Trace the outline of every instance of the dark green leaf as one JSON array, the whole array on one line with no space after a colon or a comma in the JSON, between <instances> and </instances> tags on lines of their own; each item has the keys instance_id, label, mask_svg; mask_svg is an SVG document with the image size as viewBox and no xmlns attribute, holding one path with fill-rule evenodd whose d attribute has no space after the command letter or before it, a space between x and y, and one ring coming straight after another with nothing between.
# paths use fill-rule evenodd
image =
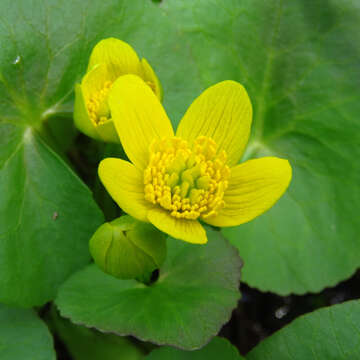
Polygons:
<instances>
[{"instance_id":1,"label":"dark green leaf","mask_svg":"<svg viewBox=\"0 0 360 360\"><path fill-rule=\"evenodd\" d=\"M211 342L201 349L190 352L170 347L162 347L158 349L153 350L150 355L146 357L146 360L206 360L240 360L245 358L240 356L236 348L227 340L219 337L215 337Z\"/></svg>"},{"instance_id":2,"label":"dark green leaf","mask_svg":"<svg viewBox=\"0 0 360 360\"><path fill-rule=\"evenodd\" d=\"M0 6L0 41L1 45L0 60L0 117L12 121L34 124L51 116L71 114L73 107L73 97L74 85L84 75L91 50L98 41L106 37L117 37L131 43L136 49L141 57L146 57L153 65L152 58L157 58L155 65L168 64L169 59L161 60L174 44L171 39L176 30L170 27L170 21L163 16L157 6L149 1L137 0L131 2L123 0L112 0L104 2L83 1L79 0L71 1L60 0L55 2L50 0L38 1L21 0L14 2L10 0L2 0ZM173 69L168 66L164 66L165 73L172 73ZM161 41L154 42L153 39L162 35Z\"/></svg>"},{"instance_id":3,"label":"dark green leaf","mask_svg":"<svg viewBox=\"0 0 360 360\"><path fill-rule=\"evenodd\" d=\"M359 358L360 350L360 304L358 300L345 303L318 310L312 313L299 318L289 325L263 341L248 354L246 358L250 360L350 360Z\"/></svg>"},{"instance_id":4,"label":"dark green leaf","mask_svg":"<svg viewBox=\"0 0 360 360\"><path fill-rule=\"evenodd\" d=\"M113 360L117 359L122 360L139 360L144 357L143 353L132 341L125 337L120 337L113 334L105 334L98 331L81 326L73 324L69 321L58 316L53 312L52 321L55 330L65 345L72 356L73 360Z\"/></svg>"},{"instance_id":5,"label":"dark green leaf","mask_svg":"<svg viewBox=\"0 0 360 360\"><path fill-rule=\"evenodd\" d=\"M0 298L2 302L26 306L40 305L54 298L59 285L73 272L89 262L88 240L103 220L102 214L94 202L90 192L68 167L42 140L31 128L0 123L0 137L5 140L0 147L0 261Z\"/></svg>"},{"instance_id":6,"label":"dark green leaf","mask_svg":"<svg viewBox=\"0 0 360 360\"><path fill-rule=\"evenodd\" d=\"M225 236L237 247L244 260L244 281L254 287L283 294L315 292L349 277L360 264L360 250L358 213L360 208L360 145L360 44L357 40L360 28L360 8L357 0L295 0L291 1L275 0L264 1L258 0L198 0L191 3L169 0L162 7L178 28L182 40L175 45L190 55L190 62L175 65L179 77L176 85L190 92L179 95L178 104L189 103L197 93L191 89L204 88L223 79L233 79L245 84L254 106L254 122L251 141L244 158L272 155L289 159L293 168L293 180L289 190L274 208L251 223L224 231ZM176 93L173 83L166 93L169 98ZM170 78L165 77L165 84L170 84Z\"/></svg>"},{"instance_id":7,"label":"dark green leaf","mask_svg":"<svg viewBox=\"0 0 360 360\"><path fill-rule=\"evenodd\" d=\"M182 241L173 239L168 239L168 256L158 280L150 286L146 286L133 280L121 280L104 274L94 264L72 276L60 289L56 303L62 315L77 323L98 328L103 331L114 332L120 335L133 335L142 340L156 343L161 345L166 344L189 350L201 347L217 334L223 324L229 320L232 310L236 305L240 295L238 290L240 267L241 263L236 250L225 241L218 232L208 230L209 241L208 245L191 245Z\"/></svg>"},{"instance_id":8,"label":"dark green leaf","mask_svg":"<svg viewBox=\"0 0 360 360\"><path fill-rule=\"evenodd\" d=\"M293 182L286 196L269 212L252 223L225 231L226 236L239 248L245 260L244 280L252 286L281 293L317 291L350 276L360 263L358 235L360 228L356 215L359 209L360 195L357 185L360 181L359 155L360 127L357 117L360 112L359 90L360 74L360 46L358 40L360 13L357 0L296 0L292 1L274 0L265 1L257 0L200 0L189 2L169 0L159 6L140 0L130 1L113 0L104 2L76 1L20 1L3 0L0 7L0 119L34 124L52 115L72 111L73 85L83 74L92 46L103 37L114 36L130 42L154 67L163 83L166 107L175 125L191 102L205 87L224 79L238 80L246 86L254 105L253 136L245 158L272 155L289 158L294 169ZM10 144L0 157L11 154L18 141L10 138Z\"/></svg>"},{"instance_id":9,"label":"dark green leaf","mask_svg":"<svg viewBox=\"0 0 360 360\"><path fill-rule=\"evenodd\" d=\"M52 338L46 326L36 315L32 310L15 308L0 304L0 360L23 360L27 359L46 360L55 360L56 356L54 351Z\"/></svg>"},{"instance_id":10,"label":"dark green leaf","mask_svg":"<svg viewBox=\"0 0 360 360\"><path fill-rule=\"evenodd\" d=\"M51 1L5 0L0 2L0 133L2 141L0 145L0 300L4 302L27 306L39 305L53 298L59 284L72 272L87 262L89 258L87 240L103 219L88 191L72 172L35 134L34 129L55 131L53 142L46 138L53 150L64 149L71 143L72 133L60 134L64 129L54 123L72 115L74 85L84 74L91 49L102 38L112 36L127 40L144 56L151 62L154 54L159 57L171 43L171 38L154 47L153 30L170 34L166 27L169 22L150 1L135 1L113 0L105 2L81 1ZM62 141L66 136L69 142ZM173 70L165 67L169 73ZM45 123L51 117L50 124Z\"/></svg>"}]
</instances>

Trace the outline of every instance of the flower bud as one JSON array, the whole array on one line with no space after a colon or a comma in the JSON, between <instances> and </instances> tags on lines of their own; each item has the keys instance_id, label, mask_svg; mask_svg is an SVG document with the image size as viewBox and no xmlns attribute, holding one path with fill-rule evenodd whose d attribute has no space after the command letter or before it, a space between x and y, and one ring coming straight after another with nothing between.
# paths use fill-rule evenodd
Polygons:
<instances>
[{"instance_id":1,"label":"flower bud","mask_svg":"<svg viewBox=\"0 0 360 360\"><path fill-rule=\"evenodd\" d=\"M127 215L125 215L111 222L105 223L99 227L90 240L89 248L92 256L95 262L104 272L121 279L145 278L164 263L166 255L166 235L158 230L150 224L139 221Z\"/></svg>"}]
</instances>

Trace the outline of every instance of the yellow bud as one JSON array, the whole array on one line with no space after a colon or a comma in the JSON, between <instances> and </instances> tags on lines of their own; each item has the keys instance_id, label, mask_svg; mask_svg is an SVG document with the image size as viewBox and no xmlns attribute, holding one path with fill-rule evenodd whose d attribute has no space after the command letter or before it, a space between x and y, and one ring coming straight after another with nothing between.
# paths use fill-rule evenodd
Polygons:
<instances>
[{"instance_id":1,"label":"yellow bud","mask_svg":"<svg viewBox=\"0 0 360 360\"><path fill-rule=\"evenodd\" d=\"M87 72L82 79L81 83L76 85L75 92L74 120L77 128L87 135L97 140L118 143L120 142L111 115L111 110L108 104L108 98L112 88L112 84L121 76L127 74L133 74L141 77L161 101L162 93L160 82L150 64L144 59L140 60L134 49L128 44L118 39L112 38L108 38L100 41L94 48L90 56Z\"/></svg>"}]
</instances>

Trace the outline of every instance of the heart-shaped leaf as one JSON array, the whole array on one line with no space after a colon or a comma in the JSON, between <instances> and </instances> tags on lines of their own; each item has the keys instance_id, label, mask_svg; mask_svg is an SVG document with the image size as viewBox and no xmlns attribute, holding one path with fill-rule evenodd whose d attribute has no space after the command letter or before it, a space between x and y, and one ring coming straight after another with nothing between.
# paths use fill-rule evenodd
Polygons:
<instances>
[{"instance_id":1,"label":"heart-shaped leaf","mask_svg":"<svg viewBox=\"0 0 360 360\"><path fill-rule=\"evenodd\" d=\"M103 220L103 216L94 202L88 189L83 185L72 171L39 137L38 132L45 136L48 144L54 145L49 133L62 130L61 126L49 125L47 121L51 116L58 122L67 117L72 117L74 85L84 73L91 50L97 41L107 36L117 36L123 39L133 39L135 43L148 43L149 37L143 38L144 29L159 23L168 21L162 16L154 17L158 10L155 5L139 0L130 2L118 0L99 2L75 0L54 2L50 0L38 2L3 0L0 4L0 131L1 140L0 149L0 301L25 306L41 305L54 297L59 284L73 272L89 261L88 240ZM60 141L57 148L66 149L67 143ZM55 141L63 135L55 134Z\"/></svg>"},{"instance_id":2,"label":"heart-shaped leaf","mask_svg":"<svg viewBox=\"0 0 360 360\"><path fill-rule=\"evenodd\" d=\"M89 262L88 240L103 220L102 214L94 202L90 192L86 187L61 159L48 147L35 131L29 127L0 123L0 136L5 140L0 147L0 191L1 195L0 210L0 301L25 306L40 305L55 297L58 286L73 272Z\"/></svg>"},{"instance_id":3,"label":"heart-shaped leaf","mask_svg":"<svg viewBox=\"0 0 360 360\"><path fill-rule=\"evenodd\" d=\"M52 311L51 322L57 334L65 345L71 355L73 360L112 360L116 359L127 360L139 360L145 357L144 352L129 339L125 337L120 337L113 334L103 333L86 327L73 324L69 320L62 318L56 314L56 311Z\"/></svg>"},{"instance_id":4,"label":"heart-shaped leaf","mask_svg":"<svg viewBox=\"0 0 360 360\"><path fill-rule=\"evenodd\" d=\"M0 41L2 45L0 56L0 117L2 122L25 123L37 127L50 116L72 111L74 84L84 72L90 51L96 42L104 37L113 36L129 41L155 68L163 84L165 96L165 106L176 124L192 100L206 87L220 80L233 79L242 82L248 90L254 106L253 136L244 158L271 155L289 158L294 169L293 182L288 192L275 208L251 223L223 232L239 248L245 260L244 280L252 286L282 294L318 291L351 275L359 263L360 242L357 235L360 229L356 216L360 201L360 195L357 185L360 181L359 157L360 127L357 117L360 109L359 92L359 43L355 41L358 31L360 13L356 0L337 1L318 0L314 2L272 0L268 1L252 0L237 1L199 0L188 3L169 0L157 7L149 1L110 0L105 2L76 1L55 3L49 0L37 2L2 0L0 6ZM23 132L18 130L0 156L5 160L14 152ZM12 295L7 301L18 302ZM7 124L2 132L8 133ZM11 179L13 185L19 180Z\"/></svg>"},{"instance_id":5,"label":"heart-shaped leaf","mask_svg":"<svg viewBox=\"0 0 360 360\"><path fill-rule=\"evenodd\" d=\"M248 91L254 107L254 121L251 140L244 158L272 155L289 159L293 169L293 179L289 190L274 208L251 223L224 230L225 236L237 247L244 260L244 281L257 288L282 294L316 292L350 276L360 264L360 223L357 216L360 206L360 145L360 91L360 42L356 41L359 32L360 12L357 0L319 0L315 1L249 0L238 1L200 0L189 3L173 0L167 0L162 7L178 28L181 39L178 45L193 63L179 64L179 84L186 89L204 88L223 79L233 79L243 83ZM179 104L189 103L197 93L189 91L178 99ZM196 76L192 71L196 67Z\"/></svg>"},{"instance_id":6,"label":"heart-shaped leaf","mask_svg":"<svg viewBox=\"0 0 360 360\"><path fill-rule=\"evenodd\" d=\"M56 356L53 347L53 340L46 326L36 315L32 310L15 308L0 304L0 356L1 360L18 360L25 359L48 360L55 360Z\"/></svg>"},{"instance_id":7,"label":"heart-shaped leaf","mask_svg":"<svg viewBox=\"0 0 360 360\"><path fill-rule=\"evenodd\" d=\"M216 360L220 359L225 360L240 360L245 358L240 356L236 348L227 340L223 338L219 337L215 337L211 342L201 349L189 352L181 350L171 347L163 347L153 350L150 355L146 357L146 360L204 360Z\"/></svg>"},{"instance_id":8,"label":"heart-shaped leaf","mask_svg":"<svg viewBox=\"0 0 360 360\"><path fill-rule=\"evenodd\" d=\"M360 350L360 301L350 301L345 303L318 310L310 314L300 317L287 326L265 340L256 347L247 355L246 359L251 360L341 360L359 359Z\"/></svg>"},{"instance_id":9,"label":"heart-shaped leaf","mask_svg":"<svg viewBox=\"0 0 360 360\"><path fill-rule=\"evenodd\" d=\"M61 314L76 323L97 328L102 331L114 332L120 335L132 335L144 341L150 341L161 345L166 344L189 350L201 347L217 334L223 324L227 322L240 297L238 288L241 262L236 250L223 239L218 231L208 230L209 242L205 245L191 245L182 241L173 239L168 239L168 256L158 280L150 286L146 286L134 280L120 280L104 273L93 264L74 275L61 286L56 302Z\"/></svg>"}]
</instances>

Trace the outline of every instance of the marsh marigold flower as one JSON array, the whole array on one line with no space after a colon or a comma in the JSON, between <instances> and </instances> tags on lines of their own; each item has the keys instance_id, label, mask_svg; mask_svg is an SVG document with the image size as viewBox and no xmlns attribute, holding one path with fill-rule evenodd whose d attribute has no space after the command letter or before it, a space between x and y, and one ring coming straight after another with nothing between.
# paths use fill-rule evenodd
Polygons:
<instances>
[{"instance_id":1,"label":"marsh marigold flower","mask_svg":"<svg viewBox=\"0 0 360 360\"><path fill-rule=\"evenodd\" d=\"M219 227L238 225L250 221L267 210L277 201L287 188L291 179L291 168L287 160L274 157L267 157L251 160L238 164L248 141L252 118L252 107L246 91L243 86L234 81L221 82L205 90L191 105L182 119L175 134L169 120L159 100L146 84L138 76L129 75L119 78L114 84L109 99L114 123L125 152L132 163L116 158L106 158L99 164L99 176L107 190L120 207L126 212L141 221L150 222L160 230L174 237L188 242L201 244L207 242L206 232L199 221Z\"/></svg>"},{"instance_id":2,"label":"marsh marigold flower","mask_svg":"<svg viewBox=\"0 0 360 360\"><path fill-rule=\"evenodd\" d=\"M87 71L80 84L76 84L75 89L75 98L74 121L78 129L87 135L98 140L109 142L120 142L114 127L112 119L112 109L108 102L108 97L112 90L113 83L121 76L127 74L134 74L141 77L158 98L161 99L162 93L160 82L148 62L144 58L140 60L137 54L131 46L125 42L114 38L110 38L100 41L94 48L90 57Z\"/></svg>"}]
</instances>

